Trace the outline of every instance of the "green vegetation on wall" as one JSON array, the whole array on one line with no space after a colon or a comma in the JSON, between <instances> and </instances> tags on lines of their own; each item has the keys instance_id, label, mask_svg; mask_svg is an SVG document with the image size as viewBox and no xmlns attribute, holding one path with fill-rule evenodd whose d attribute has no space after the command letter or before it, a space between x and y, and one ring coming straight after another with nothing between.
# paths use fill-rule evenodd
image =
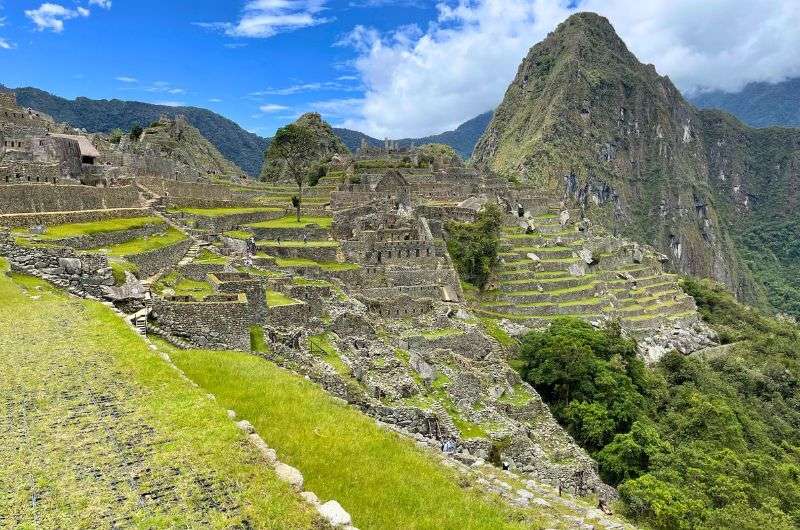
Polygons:
<instances>
[{"instance_id":1,"label":"green vegetation on wall","mask_svg":"<svg viewBox=\"0 0 800 530\"><path fill-rule=\"evenodd\" d=\"M478 215L476 221L472 223L465 223L451 222L447 224L447 244L448 250L462 279L480 288L486 285L498 260L500 241L500 232L502 224L502 213L497 205L488 205Z\"/></svg>"}]
</instances>

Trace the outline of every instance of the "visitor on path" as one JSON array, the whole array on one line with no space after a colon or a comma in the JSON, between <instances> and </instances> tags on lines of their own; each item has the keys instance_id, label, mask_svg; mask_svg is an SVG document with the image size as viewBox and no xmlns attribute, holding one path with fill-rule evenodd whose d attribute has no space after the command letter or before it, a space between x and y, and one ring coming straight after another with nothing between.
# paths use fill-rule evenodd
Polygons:
<instances>
[{"instance_id":1,"label":"visitor on path","mask_svg":"<svg viewBox=\"0 0 800 530\"><path fill-rule=\"evenodd\" d=\"M303 235L303 241L304 245L307 245L308 241L308 236L305 232Z\"/></svg>"}]
</instances>

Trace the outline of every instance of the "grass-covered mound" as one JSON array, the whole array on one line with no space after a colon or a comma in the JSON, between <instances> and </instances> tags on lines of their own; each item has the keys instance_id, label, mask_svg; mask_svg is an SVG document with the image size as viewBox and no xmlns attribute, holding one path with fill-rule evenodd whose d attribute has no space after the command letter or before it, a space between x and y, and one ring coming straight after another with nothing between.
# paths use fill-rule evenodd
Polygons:
<instances>
[{"instance_id":1,"label":"grass-covered mound","mask_svg":"<svg viewBox=\"0 0 800 530\"><path fill-rule=\"evenodd\" d=\"M35 239L43 241L51 241L75 237L142 228L146 226L163 224L163 220L154 216L147 216L145 217L123 218L118 218L87 222L62 224L46 227L45 232L35 236ZM16 235L22 235L30 233L26 227L13 230Z\"/></svg>"},{"instance_id":2,"label":"grass-covered mound","mask_svg":"<svg viewBox=\"0 0 800 530\"><path fill-rule=\"evenodd\" d=\"M309 528L313 524L311 511L277 478L244 441L242 435L227 418L224 410L202 391L188 384L109 309L98 303L69 298L42 281L26 276L0 274L0 415L3 419L0 441L0 526L11 528L84 528L109 527L170 528Z\"/></svg>"},{"instance_id":3,"label":"grass-covered mound","mask_svg":"<svg viewBox=\"0 0 800 530\"><path fill-rule=\"evenodd\" d=\"M529 334L522 342L523 373L550 406L557 419L597 459L602 477L618 487L626 512L644 526L657 529L787 529L800 527L800 327L787 321L775 319L739 304L723 289L703 281L688 279L683 282L684 289L694 297L704 318L718 332L725 345L690 357L671 352L649 371L637 358L632 343L619 335L619 328L596 329L576 319L558 319L548 330Z\"/></svg>"},{"instance_id":4,"label":"grass-covered mound","mask_svg":"<svg viewBox=\"0 0 800 530\"><path fill-rule=\"evenodd\" d=\"M357 527L375 529L456 529L543 528L543 523L535 512L514 510L487 497L461 488L456 473L443 467L409 442L392 433L379 429L371 419L352 409L336 402L318 387L300 377L292 375L261 358L246 353L209 351L173 351L169 354L181 368L207 391L214 393L224 407L233 409L253 423L270 446L275 447L282 459L304 471L308 488L324 498L335 498L351 513Z\"/></svg>"}]
</instances>

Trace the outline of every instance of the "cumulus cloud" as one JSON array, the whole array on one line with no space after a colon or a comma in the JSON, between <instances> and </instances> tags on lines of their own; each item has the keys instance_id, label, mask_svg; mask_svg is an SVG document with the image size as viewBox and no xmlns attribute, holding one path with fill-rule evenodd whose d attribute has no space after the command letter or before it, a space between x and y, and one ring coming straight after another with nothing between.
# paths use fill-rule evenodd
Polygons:
<instances>
[{"instance_id":1,"label":"cumulus cloud","mask_svg":"<svg viewBox=\"0 0 800 530\"><path fill-rule=\"evenodd\" d=\"M62 32L64 28L64 21L70 19L81 17L89 17L90 11L83 7L77 7L77 9L69 9L59 4L49 3L43 3L38 8L25 11L25 15L34 23L39 31L43 31L48 29L56 33Z\"/></svg>"},{"instance_id":2,"label":"cumulus cloud","mask_svg":"<svg viewBox=\"0 0 800 530\"><path fill-rule=\"evenodd\" d=\"M795 0L770 0L698 2L694 0L650 0L636 3L623 0L460 0L454 4L439 3L437 18L426 27L404 26L384 34L364 25L356 27L338 43L356 50L354 65L366 88L362 105L344 124L378 137L419 136L447 130L497 105L529 48L553 30L557 24L576 11L595 11L609 18L632 51L645 63L652 63L686 92L717 88L734 92L750 81L777 81L800 74L800 3Z\"/></svg>"},{"instance_id":3,"label":"cumulus cloud","mask_svg":"<svg viewBox=\"0 0 800 530\"><path fill-rule=\"evenodd\" d=\"M200 22L195 25L207 28L221 30L226 34L233 37L267 38L281 33L318 25L333 20L320 15L325 9L325 0L248 0L245 4L240 19L236 22Z\"/></svg>"}]
</instances>

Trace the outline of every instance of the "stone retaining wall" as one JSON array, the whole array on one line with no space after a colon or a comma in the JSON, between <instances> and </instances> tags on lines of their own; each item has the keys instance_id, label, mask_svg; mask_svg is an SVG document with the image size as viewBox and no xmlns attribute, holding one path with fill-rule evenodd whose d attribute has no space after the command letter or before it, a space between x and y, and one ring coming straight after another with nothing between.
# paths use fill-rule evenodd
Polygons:
<instances>
[{"instance_id":1,"label":"stone retaining wall","mask_svg":"<svg viewBox=\"0 0 800 530\"><path fill-rule=\"evenodd\" d=\"M106 257L100 254L80 254L67 247L43 248L32 248L19 246L14 243L8 232L0 232L0 254L8 259L12 270L40 277L78 296L100 298L106 293L104 287L114 286L114 278Z\"/></svg>"},{"instance_id":2,"label":"stone retaining wall","mask_svg":"<svg viewBox=\"0 0 800 530\"><path fill-rule=\"evenodd\" d=\"M138 193L135 187L130 186L107 188L100 188L78 185L38 184L4 185L0 197L0 214L79 211L84 210L97 210L119 208L131 208L140 207Z\"/></svg>"},{"instance_id":3,"label":"stone retaining wall","mask_svg":"<svg viewBox=\"0 0 800 530\"><path fill-rule=\"evenodd\" d=\"M172 245L141 253L125 256L126 259L138 267L138 275L140 279L145 279L169 268L175 267L186 254L191 244L191 239L186 239Z\"/></svg>"},{"instance_id":4,"label":"stone retaining wall","mask_svg":"<svg viewBox=\"0 0 800 530\"><path fill-rule=\"evenodd\" d=\"M67 212L52 212L9 214L0 214L0 226L5 226L10 228L27 227L38 225L50 226L71 223L87 222L118 218L149 216L150 211L140 208L123 208L121 209L112 209L90 210Z\"/></svg>"},{"instance_id":5,"label":"stone retaining wall","mask_svg":"<svg viewBox=\"0 0 800 530\"><path fill-rule=\"evenodd\" d=\"M295 304L278 306L268 306L268 321L271 326L285 327L290 326L300 326L306 324L311 314L311 309L309 305L305 303L299 303Z\"/></svg>"},{"instance_id":6,"label":"stone retaining wall","mask_svg":"<svg viewBox=\"0 0 800 530\"><path fill-rule=\"evenodd\" d=\"M298 228L266 228L262 227L246 226L245 229L252 232L257 240L277 240L277 238L284 240L302 240L303 235L306 234L309 240L323 240L329 237L330 231L326 229L318 227Z\"/></svg>"},{"instance_id":7,"label":"stone retaining wall","mask_svg":"<svg viewBox=\"0 0 800 530\"><path fill-rule=\"evenodd\" d=\"M309 245L307 246L277 246L259 247L260 250L272 256L283 258L295 258L308 259L316 261L331 262L336 261L338 247L332 247L330 246L324 247Z\"/></svg>"},{"instance_id":8,"label":"stone retaining wall","mask_svg":"<svg viewBox=\"0 0 800 530\"><path fill-rule=\"evenodd\" d=\"M250 326L255 324L247 298L243 293L234 301L188 301L164 299L158 296L154 297L152 316L158 326L171 335L186 341L196 347L215 349L231 349L250 352Z\"/></svg>"}]
</instances>

